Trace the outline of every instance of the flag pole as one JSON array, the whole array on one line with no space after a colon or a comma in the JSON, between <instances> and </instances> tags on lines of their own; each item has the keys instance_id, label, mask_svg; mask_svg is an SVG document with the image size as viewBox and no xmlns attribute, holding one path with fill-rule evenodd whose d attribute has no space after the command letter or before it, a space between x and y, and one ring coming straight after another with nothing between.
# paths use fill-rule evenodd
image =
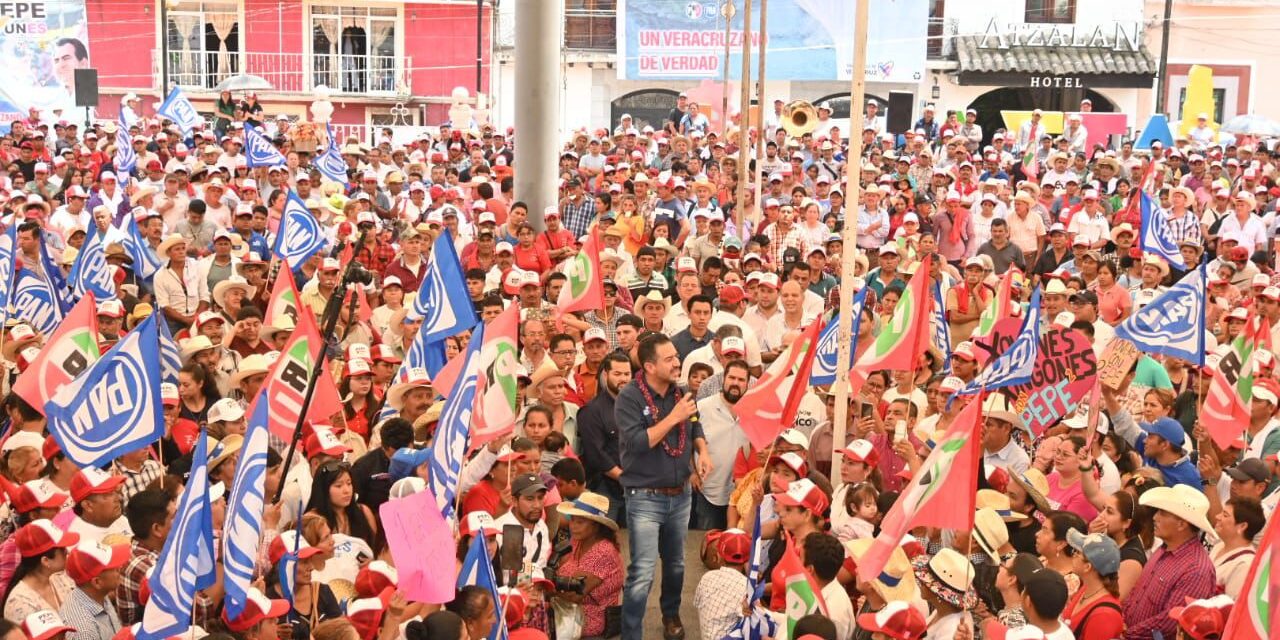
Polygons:
<instances>
[{"instance_id":1,"label":"flag pole","mask_svg":"<svg viewBox=\"0 0 1280 640\"><path fill-rule=\"evenodd\" d=\"M759 230L763 209L763 179L762 170L765 146L765 131L763 111L765 107L765 62L767 43L767 10L768 0L760 0L758 67L756 76L757 106L756 140L754 153L756 161L754 176L755 180L754 191L754 210L752 214L753 231ZM745 241L748 237L743 226L739 228L740 237ZM751 131L748 125L747 132Z\"/></svg>"},{"instance_id":2,"label":"flag pole","mask_svg":"<svg viewBox=\"0 0 1280 640\"><path fill-rule=\"evenodd\" d=\"M855 42L851 76L849 145L845 163L846 189L838 315L838 347L834 386L835 398L835 414L833 422L833 449L845 447L849 407L851 362L853 281L855 277L855 253L857 249L857 213L861 198L860 169L863 146L861 133L864 121L863 103L865 92L866 44L869 0L858 0L856 8L854 38ZM842 456L836 456L833 450L831 478L835 487L842 486L841 474Z\"/></svg>"},{"instance_id":3,"label":"flag pole","mask_svg":"<svg viewBox=\"0 0 1280 640\"><path fill-rule=\"evenodd\" d=\"M744 222L743 211L745 207L745 197L748 192L750 144L748 137L750 121L750 83L751 67L750 63L752 24L751 25L753 0L744 0L744 19L740 84L740 122L738 130L738 182L734 212L734 224L741 239Z\"/></svg>"}]
</instances>

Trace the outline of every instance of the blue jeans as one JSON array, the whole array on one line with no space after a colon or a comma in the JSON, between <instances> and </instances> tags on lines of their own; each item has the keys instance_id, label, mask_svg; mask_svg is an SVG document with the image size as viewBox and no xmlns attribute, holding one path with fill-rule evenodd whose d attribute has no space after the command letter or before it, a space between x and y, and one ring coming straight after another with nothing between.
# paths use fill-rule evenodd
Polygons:
<instances>
[{"instance_id":1,"label":"blue jeans","mask_svg":"<svg viewBox=\"0 0 1280 640\"><path fill-rule=\"evenodd\" d=\"M692 499L692 514L690 528L697 530L708 531L714 529L727 529L727 506L718 506L709 502L702 493L694 491Z\"/></svg>"},{"instance_id":2,"label":"blue jeans","mask_svg":"<svg viewBox=\"0 0 1280 640\"><path fill-rule=\"evenodd\" d=\"M658 558L662 557L662 576L660 606L663 617L676 617L679 613L684 577L684 554L691 508L691 493L687 487L681 495L672 496L650 493L642 489L625 488L627 517L630 531L630 548L631 558L626 577L622 609L622 636L624 640L641 640L648 597L656 573Z\"/></svg>"}]
</instances>

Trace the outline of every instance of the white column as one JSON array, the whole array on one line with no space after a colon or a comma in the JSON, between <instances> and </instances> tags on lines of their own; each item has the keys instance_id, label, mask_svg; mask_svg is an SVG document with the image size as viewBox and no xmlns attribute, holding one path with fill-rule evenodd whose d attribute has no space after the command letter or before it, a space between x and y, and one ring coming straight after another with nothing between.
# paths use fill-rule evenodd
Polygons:
<instances>
[{"instance_id":1,"label":"white column","mask_svg":"<svg viewBox=\"0 0 1280 640\"><path fill-rule=\"evenodd\" d=\"M557 203L557 170L560 145L559 125L561 78L560 50L563 39L563 2L552 0L521 3L515 31L515 80L514 84L515 124L515 174L514 197L529 204L529 222L538 229L543 229L543 208Z\"/></svg>"}]
</instances>

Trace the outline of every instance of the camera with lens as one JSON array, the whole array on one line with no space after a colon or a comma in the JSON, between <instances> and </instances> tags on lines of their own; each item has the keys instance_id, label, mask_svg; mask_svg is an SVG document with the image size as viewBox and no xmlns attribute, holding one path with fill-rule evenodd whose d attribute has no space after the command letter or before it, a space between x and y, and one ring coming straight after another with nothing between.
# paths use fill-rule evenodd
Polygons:
<instances>
[{"instance_id":1,"label":"camera with lens","mask_svg":"<svg viewBox=\"0 0 1280 640\"><path fill-rule=\"evenodd\" d=\"M585 577L565 577L557 575L551 570L545 570L544 576L551 581L554 587L557 592L567 592L576 593L582 595L585 591Z\"/></svg>"},{"instance_id":2,"label":"camera with lens","mask_svg":"<svg viewBox=\"0 0 1280 640\"><path fill-rule=\"evenodd\" d=\"M359 263L354 261L348 264L345 279L345 284L357 284L366 286L372 284L374 280L374 274L366 269Z\"/></svg>"}]
</instances>

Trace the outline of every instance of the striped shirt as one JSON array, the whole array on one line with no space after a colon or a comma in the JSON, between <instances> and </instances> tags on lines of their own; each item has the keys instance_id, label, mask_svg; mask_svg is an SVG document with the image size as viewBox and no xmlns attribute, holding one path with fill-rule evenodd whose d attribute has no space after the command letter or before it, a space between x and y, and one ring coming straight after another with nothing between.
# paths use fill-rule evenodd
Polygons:
<instances>
[{"instance_id":1,"label":"striped shirt","mask_svg":"<svg viewBox=\"0 0 1280 640\"><path fill-rule=\"evenodd\" d=\"M597 214L594 198L584 196L581 203L575 205L571 199L564 204L562 212L562 221L565 228L572 233L574 238L579 238L586 235Z\"/></svg>"},{"instance_id":2,"label":"striped shirt","mask_svg":"<svg viewBox=\"0 0 1280 640\"><path fill-rule=\"evenodd\" d=\"M76 588L62 607L60 614L64 622L77 631L67 634L68 640L110 640L123 627L109 598L97 603L82 589Z\"/></svg>"},{"instance_id":3,"label":"striped shirt","mask_svg":"<svg viewBox=\"0 0 1280 640\"><path fill-rule=\"evenodd\" d=\"M1202 236L1199 219L1189 211L1179 218L1174 218L1170 212L1166 212L1167 227L1172 238L1179 243L1190 240L1190 241L1201 242Z\"/></svg>"}]
</instances>

